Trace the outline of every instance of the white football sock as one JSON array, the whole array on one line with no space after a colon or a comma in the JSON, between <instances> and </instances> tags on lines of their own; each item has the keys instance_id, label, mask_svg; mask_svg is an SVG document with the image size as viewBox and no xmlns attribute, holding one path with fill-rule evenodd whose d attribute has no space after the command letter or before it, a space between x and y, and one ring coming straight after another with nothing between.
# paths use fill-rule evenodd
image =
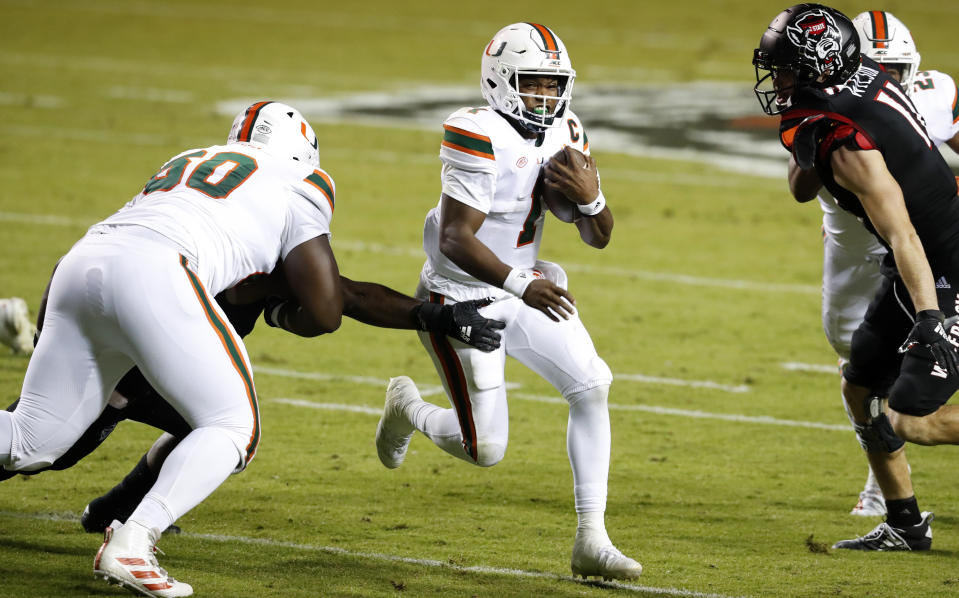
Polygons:
<instances>
[{"instance_id":1,"label":"white football sock","mask_svg":"<svg viewBox=\"0 0 959 598\"><path fill-rule=\"evenodd\" d=\"M577 513L604 512L606 507L611 440L610 424L607 400L609 385L601 385L566 397L570 406L567 434L567 448L573 475L575 508Z\"/></svg>"},{"instance_id":2,"label":"white football sock","mask_svg":"<svg viewBox=\"0 0 959 598\"><path fill-rule=\"evenodd\" d=\"M236 445L227 432L220 428L200 427L188 434L168 456L161 467L157 481L130 517L144 526L163 531L177 519L204 500L238 467L240 456Z\"/></svg>"}]
</instances>

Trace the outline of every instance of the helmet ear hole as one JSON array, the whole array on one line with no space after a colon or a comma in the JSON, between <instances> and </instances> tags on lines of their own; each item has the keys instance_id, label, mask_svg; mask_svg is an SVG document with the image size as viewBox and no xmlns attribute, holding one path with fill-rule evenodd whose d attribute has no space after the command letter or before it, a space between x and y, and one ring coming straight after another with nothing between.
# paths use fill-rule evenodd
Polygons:
<instances>
[{"instance_id":1,"label":"helmet ear hole","mask_svg":"<svg viewBox=\"0 0 959 598\"><path fill-rule=\"evenodd\" d=\"M497 85L492 79L487 78L486 81L487 85L492 89L496 89Z\"/></svg>"}]
</instances>

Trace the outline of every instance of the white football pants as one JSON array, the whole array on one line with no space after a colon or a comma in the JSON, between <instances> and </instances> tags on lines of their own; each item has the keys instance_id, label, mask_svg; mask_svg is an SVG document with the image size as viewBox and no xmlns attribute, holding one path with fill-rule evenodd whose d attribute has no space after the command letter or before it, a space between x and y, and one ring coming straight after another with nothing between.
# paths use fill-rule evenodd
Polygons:
<instances>
[{"instance_id":1,"label":"white football pants","mask_svg":"<svg viewBox=\"0 0 959 598\"><path fill-rule=\"evenodd\" d=\"M137 520L161 530L203 500L232 472L241 470L253 457L259 440L259 417L250 363L245 348L224 314L175 247L148 229L126 225L104 234L92 233L80 240L60 262L51 285L42 335L27 369L20 401L14 413L0 412L0 419L9 417L9 429L0 422L0 459L8 445L10 454L0 465L11 470L32 470L48 465L64 453L102 412L117 381L136 364L148 380L195 429L169 455L150 494L159 514Z\"/></svg>"},{"instance_id":2,"label":"white football pants","mask_svg":"<svg viewBox=\"0 0 959 598\"><path fill-rule=\"evenodd\" d=\"M446 336L419 332L420 340L433 360L453 409L444 409L428 403L413 411L414 426L443 450L459 458L481 466L493 466L504 457L508 441L508 414L506 384L504 374L506 355L512 356L548 381L570 404L567 446L573 472L577 512L605 510L610 449L610 425L606 399L612 376L607 364L598 356L590 337L577 314L556 323L515 297L506 297L481 310L484 316L506 322L501 347L492 353L485 353ZM430 300L448 303L447 298L433 294Z\"/></svg>"},{"instance_id":3,"label":"white football pants","mask_svg":"<svg viewBox=\"0 0 959 598\"><path fill-rule=\"evenodd\" d=\"M845 360L849 359L852 334L863 320L867 307L879 288L882 278L879 265L886 251L855 217L843 211L841 214L829 214L830 224L823 238L824 248L822 294L822 323L827 340L839 356ZM839 227L835 224L840 219L844 219L844 226Z\"/></svg>"}]
</instances>

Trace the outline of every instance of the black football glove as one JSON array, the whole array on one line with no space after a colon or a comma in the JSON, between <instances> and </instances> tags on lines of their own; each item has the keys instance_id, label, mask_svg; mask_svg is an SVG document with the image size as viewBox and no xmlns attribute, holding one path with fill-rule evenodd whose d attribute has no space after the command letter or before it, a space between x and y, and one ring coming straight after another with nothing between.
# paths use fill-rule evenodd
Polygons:
<instances>
[{"instance_id":1,"label":"black football glove","mask_svg":"<svg viewBox=\"0 0 959 598\"><path fill-rule=\"evenodd\" d=\"M793 152L797 165L805 171L815 167L815 161L817 150L825 132L829 127L829 122L822 113L804 119L797 127L793 144Z\"/></svg>"},{"instance_id":2,"label":"black football glove","mask_svg":"<svg viewBox=\"0 0 959 598\"><path fill-rule=\"evenodd\" d=\"M941 368L947 371L950 376L959 377L959 356L955 342L947 335L943 325L944 315L940 310L924 310L917 313L914 326L898 352L902 353L919 346L927 348Z\"/></svg>"},{"instance_id":3,"label":"black football glove","mask_svg":"<svg viewBox=\"0 0 959 598\"><path fill-rule=\"evenodd\" d=\"M505 322L484 318L477 310L493 302L491 298L466 301L448 305L426 302L416 308L416 316L420 330L447 335L485 352L490 352L500 347L501 334L497 332L505 327Z\"/></svg>"}]
</instances>

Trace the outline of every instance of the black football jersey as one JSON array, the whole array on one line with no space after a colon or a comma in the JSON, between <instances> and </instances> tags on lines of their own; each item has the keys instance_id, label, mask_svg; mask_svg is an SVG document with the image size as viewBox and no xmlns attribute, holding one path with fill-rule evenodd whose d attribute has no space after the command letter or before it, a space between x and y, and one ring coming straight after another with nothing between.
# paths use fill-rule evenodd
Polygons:
<instances>
[{"instance_id":1,"label":"black football jersey","mask_svg":"<svg viewBox=\"0 0 959 598\"><path fill-rule=\"evenodd\" d=\"M888 170L901 187L909 217L919 236L933 270L959 271L959 201L956 178L926 132L922 118L897 82L870 59L863 57L861 68L843 85L822 90L802 89L794 99L794 106L782 116L781 137L788 147L802 136L795 132L807 126L816 127L812 140L816 170L825 187L832 193L840 207L860 217L871 232L875 231L857 197L834 181L830 160L830 153L843 145L854 149L876 149L882 153Z\"/></svg>"}]
</instances>

